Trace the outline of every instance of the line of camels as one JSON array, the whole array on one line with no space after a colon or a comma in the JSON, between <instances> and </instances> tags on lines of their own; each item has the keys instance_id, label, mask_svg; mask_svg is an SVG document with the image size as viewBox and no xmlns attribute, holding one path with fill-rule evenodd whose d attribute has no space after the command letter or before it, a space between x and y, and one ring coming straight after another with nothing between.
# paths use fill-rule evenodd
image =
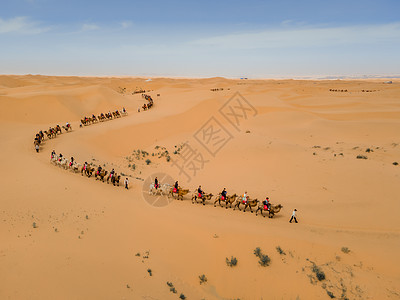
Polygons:
<instances>
[{"instance_id":1,"label":"line of camels","mask_svg":"<svg viewBox=\"0 0 400 300\"><path fill-rule=\"evenodd\" d=\"M284 207L280 204L274 205L270 203L269 207L262 202L257 199L246 198L237 194L227 195L225 200L222 200L221 193L215 196L213 201L213 193L203 193L203 195L199 194L196 189L193 193L191 198L192 204L197 203L201 203L204 205L210 201L216 208L217 202L220 207L223 207L224 204L226 209L233 207L233 211L237 208L241 212L241 206L244 206L243 212L245 212L248 207L253 214L253 209L254 207L257 216L259 211L264 218L263 211L268 212L268 217L273 218L275 214L279 212ZM161 185L156 189L154 183L150 184L149 195L156 195L172 197L175 199L183 201L184 196L188 194L190 190L179 187L176 189L167 183Z\"/></svg>"},{"instance_id":2,"label":"line of camels","mask_svg":"<svg viewBox=\"0 0 400 300\"><path fill-rule=\"evenodd\" d=\"M149 109L153 106L154 102L151 96L146 94L142 94L142 98L146 99L149 102L143 104L141 108L145 111ZM140 108L139 107L138 112L140 112Z\"/></svg>"},{"instance_id":3,"label":"line of camels","mask_svg":"<svg viewBox=\"0 0 400 300\"><path fill-rule=\"evenodd\" d=\"M65 124L67 125L60 127L60 125L56 125L55 127L51 127L47 130L43 131L44 130L41 130L37 133L36 134L34 140L34 146L39 146L44 140L45 136L49 139L54 138L58 135L56 134L62 134L62 127L66 132L71 131L72 131L72 128L70 124L68 123Z\"/></svg>"},{"instance_id":4,"label":"line of camels","mask_svg":"<svg viewBox=\"0 0 400 300\"><path fill-rule=\"evenodd\" d=\"M117 110L111 112L110 110L108 113L102 113L96 117L93 113L91 117L87 117L85 116L81 121L80 127L90 125L96 123L114 119L119 118L128 114L124 107L121 111Z\"/></svg>"},{"instance_id":5,"label":"line of camels","mask_svg":"<svg viewBox=\"0 0 400 300\"><path fill-rule=\"evenodd\" d=\"M86 162L82 165L82 164L76 162L72 156L69 160L61 154L58 155L53 151L50 158L50 162L57 166L58 166L66 170L74 171L72 172L76 173L80 173L83 177L84 175L89 178L93 176L96 180L100 180L101 182L105 182L113 184L115 186L120 186L121 173L120 175L113 170L109 172L99 166L97 169L94 165Z\"/></svg>"}]
</instances>

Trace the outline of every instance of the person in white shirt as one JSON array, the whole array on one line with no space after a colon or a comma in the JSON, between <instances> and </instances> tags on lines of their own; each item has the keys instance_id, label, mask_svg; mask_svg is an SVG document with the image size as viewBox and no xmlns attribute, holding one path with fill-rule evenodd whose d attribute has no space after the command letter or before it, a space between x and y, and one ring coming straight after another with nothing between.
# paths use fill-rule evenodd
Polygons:
<instances>
[{"instance_id":1,"label":"person in white shirt","mask_svg":"<svg viewBox=\"0 0 400 300\"><path fill-rule=\"evenodd\" d=\"M125 188L128 189L128 187L129 181L127 177L124 182Z\"/></svg>"},{"instance_id":2,"label":"person in white shirt","mask_svg":"<svg viewBox=\"0 0 400 300\"><path fill-rule=\"evenodd\" d=\"M295 223L299 223L298 222L296 218L296 215L297 209L294 209L290 220L289 222L291 223L294 218Z\"/></svg>"}]
</instances>

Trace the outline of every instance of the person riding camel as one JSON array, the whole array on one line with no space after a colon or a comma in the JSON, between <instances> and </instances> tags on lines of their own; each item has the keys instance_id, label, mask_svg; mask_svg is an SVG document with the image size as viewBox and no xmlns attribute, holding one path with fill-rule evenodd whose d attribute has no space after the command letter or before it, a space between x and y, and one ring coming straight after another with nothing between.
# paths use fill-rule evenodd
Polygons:
<instances>
[{"instance_id":1,"label":"person riding camel","mask_svg":"<svg viewBox=\"0 0 400 300\"><path fill-rule=\"evenodd\" d=\"M70 128L70 125L67 121L66 124L66 128Z\"/></svg>"},{"instance_id":2,"label":"person riding camel","mask_svg":"<svg viewBox=\"0 0 400 300\"><path fill-rule=\"evenodd\" d=\"M83 168L83 169L85 172L88 166L88 163L85 161Z\"/></svg>"},{"instance_id":3,"label":"person riding camel","mask_svg":"<svg viewBox=\"0 0 400 300\"><path fill-rule=\"evenodd\" d=\"M112 178L113 177L115 172L114 167L110 173L110 176L108 177Z\"/></svg>"},{"instance_id":4,"label":"person riding camel","mask_svg":"<svg viewBox=\"0 0 400 300\"><path fill-rule=\"evenodd\" d=\"M97 171L97 175L99 175L102 169L102 168L99 164Z\"/></svg>"},{"instance_id":5,"label":"person riding camel","mask_svg":"<svg viewBox=\"0 0 400 300\"><path fill-rule=\"evenodd\" d=\"M247 195L247 191L245 191L244 195L243 193L242 201L244 204L248 204L247 203L249 196Z\"/></svg>"},{"instance_id":6,"label":"person riding camel","mask_svg":"<svg viewBox=\"0 0 400 300\"><path fill-rule=\"evenodd\" d=\"M225 187L221 193L221 199L222 201L226 201L227 196L227 192Z\"/></svg>"},{"instance_id":7,"label":"person riding camel","mask_svg":"<svg viewBox=\"0 0 400 300\"><path fill-rule=\"evenodd\" d=\"M158 189L159 185L158 179L159 178L155 177L155 182L154 183L155 189Z\"/></svg>"},{"instance_id":8,"label":"person riding camel","mask_svg":"<svg viewBox=\"0 0 400 300\"><path fill-rule=\"evenodd\" d=\"M270 210L270 205L271 205L269 201L269 199L267 196L266 199L262 202L264 206L264 210L270 211L268 210Z\"/></svg>"},{"instance_id":9,"label":"person riding camel","mask_svg":"<svg viewBox=\"0 0 400 300\"><path fill-rule=\"evenodd\" d=\"M56 154L55 150L54 149L51 153L51 159L55 158Z\"/></svg>"},{"instance_id":10,"label":"person riding camel","mask_svg":"<svg viewBox=\"0 0 400 300\"><path fill-rule=\"evenodd\" d=\"M201 187L201 185L199 185L197 192L198 190L198 197L201 198L203 197L204 192Z\"/></svg>"},{"instance_id":11,"label":"person riding camel","mask_svg":"<svg viewBox=\"0 0 400 300\"><path fill-rule=\"evenodd\" d=\"M177 180L174 185L173 192L173 193L177 193L178 191L178 189L179 185Z\"/></svg>"},{"instance_id":12,"label":"person riding camel","mask_svg":"<svg viewBox=\"0 0 400 300\"><path fill-rule=\"evenodd\" d=\"M61 161L63 157L63 156L60 152L59 157L59 159L58 159L61 163Z\"/></svg>"},{"instance_id":13,"label":"person riding camel","mask_svg":"<svg viewBox=\"0 0 400 300\"><path fill-rule=\"evenodd\" d=\"M126 114L126 110L124 106L122 110L124 114L125 112Z\"/></svg>"},{"instance_id":14,"label":"person riding camel","mask_svg":"<svg viewBox=\"0 0 400 300\"><path fill-rule=\"evenodd\" d=\"M74 157L71 157L71 159L69 164L70 168L73 164L74 162Z\"/></svg>"}]
</instances>

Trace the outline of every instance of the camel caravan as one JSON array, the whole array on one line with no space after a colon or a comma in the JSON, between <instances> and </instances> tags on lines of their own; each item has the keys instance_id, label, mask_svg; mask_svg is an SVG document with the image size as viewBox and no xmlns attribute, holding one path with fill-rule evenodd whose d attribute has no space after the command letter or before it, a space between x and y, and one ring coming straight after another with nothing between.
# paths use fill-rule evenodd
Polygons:
<instances>
[{"instance_id":1,"label":"camel caravan","mask_svg":"<svg viewBox=\"0 0 400 300\"><path fill-rule=\"evenodd\" d=\"M112 184L115 186L120 186L121 174L119 174L113 169L109 172L101 167L100 164L97 168L94 164L90 164L87 162L81 164L75 161L74 156L69 159L63 156L61 153L57 155L53 149L51 154L50 161L51 163L64 169L69 170L75 173L79 173L83 176L87 176L89 178L93 176L97 180L103 182L107 182L107 184ZM125 186L127 189L127 177L125 180Z\"/></svg>"},{"instance_id":2,"label":"camel caravan","mask_svg":"<svg viewBox=\"0 0 400 300\"><path fill-rule=\"evenodd\" d=\"M257 199L251 199L246 192L242 195L234 194L228 195L224 187L224 190L214 197L213 193L205 193L200 186L193 193L191 198L192 204L199 203L204 205L208 202L216 207L218 205L227 209L233 207L233 211L237 208L240 212L242 207L244 212L249 209L251 213L256 212L257 216L259 212L264 218L268 212L268 218L272 218L284 207L280 204L274 205L270 203L267 196L265 200L261 201ZM167 183L161 185L156 178L154 183L150 183L149 194L152 195L158 195L172 197L178 200L183 200L184 196L190 192L189 189L184 189L179 186L178 182L175 182L174 187Z\"/></svg>"},{"instance_id":3,"label":"camel caravan","mask_svg":"<svg viewBox=\"0 0 400 300\"><path fill-rule=\"evenodd\" d=\"M91 117L85 117L81 119L80 126L81 127L89 125L96 123L114 119L124 116L129 115L124 107L121 111L118 110L106 113L102 113L96 117L93 113Z\"/></svg>"},{"instance_id":4,"label":"camel caravan","mask_svg":"<svg viewBox=\"0 0 400 300\"><path fill-rule=\"evenodd\" d=\"M71 125L67 122L65 126L56 125L55 127L49 127L49 129L45 131L41 130L37 133L36 134L33 143L37 153L38 151L39 153L39 147L44 140L45 136L49 139L51 139L57 137L57 134L62 134L62 128L66 132L72 131L72 129Z\"/></svg>"},{"instance_id":5,"label":"camel caravan","mask_svg":"<svg viewBox=\"0 0 400 300\"><path fill-rule=\"evenodd\" d=\"M154 103L152 97L150 95L142 94L142 98L146 99L147 101L147 103L144 103L141 108L145 111L149 109L153 106ZM139 107L138 112L140 112L140 108Z\"/></svg>"},{"instance_id":6,"label":"camel caravan","mask_svg":"<svg viewBox=\"0 0 400 300\"><path fill-rule=\"evenodd\" d=\"M333 89L329 89L329 91L334 92L348 92L348 90L347 89L343 90Z\"/></svg>"}]
</instances>

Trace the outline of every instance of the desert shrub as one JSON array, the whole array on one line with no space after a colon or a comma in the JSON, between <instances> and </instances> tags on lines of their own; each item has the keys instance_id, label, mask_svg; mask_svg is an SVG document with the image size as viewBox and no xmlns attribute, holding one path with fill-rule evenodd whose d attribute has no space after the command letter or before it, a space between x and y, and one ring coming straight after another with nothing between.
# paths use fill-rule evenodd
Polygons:
<instances>
[{"instance_id":1,"label":"desert shrub","mask_svg":"<svg viewBox=\"0 0 400 300\"><path fill-rule=\"evenodd\" d=\"M367 159L367 156L359 155L358 154L356 158L359 159Z\"/></svg>"},{"instance_id":2,"label":"desert shrub","mask_svg":"<svg viewBox=\"0 0 400 300\"><path fill-rule=\"evenodd\" d=\"M207 281L207 279L205 275L203 274L199 276L200 282L200 284L206 283Z\"/></svg>"},{"instance_id":3,"label":"desert shrub","mask_svg":"<svg viewBox=\"0 0 400 300\"><path fill-rule=\"evenodd\" d=\"M181 293L179 297L180 299L185 300L186 298L186 296L185 295Z\"/></svg>"},{"instance_id":4,"label":"desert shrub","mask_svg":"<svg viewBox=\"0 0 400 300\"><path fill-rule=\"evenodd\" d=\"M148 272L151 277L152 275L152 270L151 269L147 269L147 273Z\"/></svg>"},{"instance_id":5,"label":"desert shrub","mask_svg":"<svg viewBox=\"0 0 400 300\"><path fill-rule=\"evenodd\" d=\"M269 266L269 264L271 260L268 256L269 255L265 255L261 254L259 261L259 264L264 267L267 266Z\"/></svg>"},{"instance_id":6,"label":"desert shrub","mask_svg":"<svg viewBox=\"0 0 400 300\"><path fill-rule=\"evenodd\" d=\"M327 293L330 298L335 298L334 294L330 291L327 290Z\"/></svg>"},{"instance_id":7,"label":"desert shrub","mask_svg":"<svg viewBox=\"0 0 400 300\"><path fill-rule=\"evenodd\" d=\"M351 250L347 247L342 247L341 250L342 252L348 254L350 251Z\"/></svg>"},{"instance_id":8,"label":"desert shrub","mask_svg":"<svg viewBox=\"0 0 400 300\"><path fill-rule=\"evenodd\" d=\"M151 161L152 160L148 159L145 161L148 166L151 162Z\"/></svg>"},{"instance_id":9,"label":"desert shrub","mask_svg":"<svg viewBox=\"0 0 400 300\"><path fill-rule=\"evenodd\" d=\"M139 252L134 255L140 257L141 255Z\"/></svg>"},{"instance_id":10,"label":"desert shrub","mask_svg":"<svg viewBox=\"0 0 400 300\"><path fill-rule=\"evenodd\" d=\"M325 279L326 278L325 274L318 266L314 265L313 266L312 271L314 272L318 280L321 281Z\"/></svg>"},{"instance_id":11,"label":"desert shrub","mask_svg":"<svg viewBox=\"0 0 400 300\"><path fill-rule=\"evenodd\" d=\"M254 255L257 255L255 256L260 257L262 253L261 254L261 250L258 246L254 251L254 253L253 251Z\"/></svg>"},{"instance_id":12,"label":"desert shrub","mask_svg":"<svg viewBox=\"0 0 400 300\"><path fill-rule=\"evenodd\" d=\"M253 252L255 256L257 256L259 259L259 264L262 266L268 266L271 260L267 255L262 254L262 251L258 246Z\"/></svg>"},{"instance_id":13,"label":"desert shrub","mask_svg":"<svg viewBox=\"0 0 400 300\"><path fill-rule=\"evenodd\" d=\"M393 162L393 165L397 166L398 164L398 162Z\"/></svg>"},{"instance_id":14,"label":"desert shrub","mask_svg":"<svg viewBox=\"0 0 400 300\"><path fill-rule=\"evenodd\" d=\"M278 253L282 255L286 255L286 254L280 246L277 246L276 249Z\"/></svg>"},{"instance_id":15,"label":"desert shrub","mask_svg":"<svg viewBox=\"0 0 400 300\"><path fill-rule=\"evenodd\" d=\"M171 158L169 157L171 156L167 156L166 159L167 162L169 162Z\"/></svg>"},{"instance_id":16,"label":"desert shrub","mask_svg":"<svg viewBox=\"0 0 400 300\"><path fill-rule=\"evenodd\" d=\"M34 221L32 225L34 227L32 228L37 228L37 225Z\"/></svg>"},{"instance_id":17,"label":"desert shrub","mask_svg":"<svg viewBox=\"0 0 400 300\"><path fill-rule=\"evenodd\" d=\"M373 149L367 148L365 152L369 152L367 153L373 152Z\"/></svg>"},{"instance_id":18,"label":"desert shrub","mask_svg":"<svg viewBox=\"0 0 400 300\"><path fill-rule=\"evenodd\" d=\"M231 259L226 258L226 264L231 267L236 266L238 261L237 258L232 256Z\"/></svg>"}]
</instances>

